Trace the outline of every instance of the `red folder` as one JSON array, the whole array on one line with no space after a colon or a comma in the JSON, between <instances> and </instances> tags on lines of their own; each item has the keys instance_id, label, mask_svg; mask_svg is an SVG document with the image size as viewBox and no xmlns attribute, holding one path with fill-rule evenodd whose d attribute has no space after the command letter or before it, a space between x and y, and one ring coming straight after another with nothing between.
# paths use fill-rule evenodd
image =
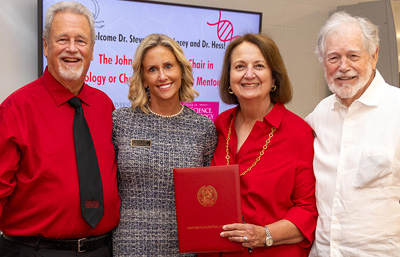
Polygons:
<instances>
[{"instance_id":1,"label":"red folder","mask_svg":"<svg viewBox=\"0 0 400 257\"><path fill-rule=\"evenodd\" d=\"M223 225L242 222L239 170L238 165L218 166L189 168L173 169L174 179L179 248L179 253L198 252L239 251L243 249L241 244L229 241L227 238L220 237Z\"/></svg>"}]
</instances>

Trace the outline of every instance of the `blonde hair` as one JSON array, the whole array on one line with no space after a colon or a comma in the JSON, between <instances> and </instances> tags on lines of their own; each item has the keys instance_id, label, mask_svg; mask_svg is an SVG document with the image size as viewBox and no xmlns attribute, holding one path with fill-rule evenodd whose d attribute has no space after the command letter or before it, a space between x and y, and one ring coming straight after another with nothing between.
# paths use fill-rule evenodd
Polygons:
<instances>
[{"instance_id":1,"label":"blonde hair","mask_svg":"<svg viewBox=\"0 0 400 257\"><path fill-rule=\"evenodd\" d=\"M192 102L199 94L193 87L193 79L191 63L187 60L182 49L176 41L165 35L155 33L147 36L139 45L136 51L132 67L133 69L133 73L129 85L129 93L128 97L131 102L133 108L139 107L143 112L148 113L147 105L149 101L149 96L146 90L143 82L144 78L143 69L143 60L148 50L157 46L164 46L171 50L180 65L182 73L182 83L179 92L179 102Z\"/></svg>"}]
</instances>

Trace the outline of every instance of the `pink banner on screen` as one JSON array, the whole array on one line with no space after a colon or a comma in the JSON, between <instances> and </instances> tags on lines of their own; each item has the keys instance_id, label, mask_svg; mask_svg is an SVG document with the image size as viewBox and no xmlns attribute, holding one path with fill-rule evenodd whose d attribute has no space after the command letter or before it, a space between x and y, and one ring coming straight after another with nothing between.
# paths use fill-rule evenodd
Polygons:
<instances>
[{"instance_id":1,"label":"pink banner on screen","mask_svg":"<svg viewBox=\"0 0 400 257\"><path fill-rule=\"evenodd\" d=\"M215 120L218 115L219 111L219 102L195 102L191 103L182 103L192 109L198 113L206 116L212 120L212 121L216 121Z\"/></svg>"}]
</instances>

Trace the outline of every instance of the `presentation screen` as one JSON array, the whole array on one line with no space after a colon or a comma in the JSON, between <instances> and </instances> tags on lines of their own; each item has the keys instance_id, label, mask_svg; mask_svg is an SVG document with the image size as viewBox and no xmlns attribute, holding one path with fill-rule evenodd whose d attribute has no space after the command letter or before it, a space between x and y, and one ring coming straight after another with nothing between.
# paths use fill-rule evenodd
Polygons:
<instances>
[{"instance_id":1,"label":"presentation screen","mask_svg":"<svg viewBox=\"0 0 400 257\"><path fill-rule=\"evenodd\" d=\"M112 0L76 0L90 9L95 17L96 41L94 49L94 58L85 79L86 83L105 92L112 100L116 108L131 106L128 96L128 82L133 73L132 64L136 48L147 35L154 33L166 34L180 44L193 68L194 87L200 94L193 103L184 103L189 107L213 120L221 112L232 107L221 102L218 91L220 74L225 50L228 44L237 37L246 33L260 33L262 14L257 12L251 12L227 9L222 9L155 2ZM43 47L42 34L45 14L48 8L60 0L38 0L39 24L39 75L42 74L47 64L47 60L43 55Z\"/></svg>"}]
</instances>

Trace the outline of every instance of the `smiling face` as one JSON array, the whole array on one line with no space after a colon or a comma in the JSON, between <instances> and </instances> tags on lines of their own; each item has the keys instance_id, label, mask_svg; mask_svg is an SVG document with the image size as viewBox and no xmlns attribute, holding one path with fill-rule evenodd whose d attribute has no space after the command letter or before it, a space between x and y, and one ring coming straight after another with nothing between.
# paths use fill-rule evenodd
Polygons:
<instances>
[{"instance_id":1,"label":"smiling face","mask_svg":"<svg viewBox=\"0 0 400 257\"><path fill-rule=\"evenodd\" d=\"M164 46L160 45L152 48L147 51L143 59L142 63L144 79L144 85L149 88L150 92L151 105L159 105L162 101L167 101L173 104L179 103L179 90L181 86L182 70L175 56L171 50Z\"/></svg>"},{"instance_id":2,"label":"smiling face","mask_svg":"<svg viewBox=\"0 0 400 257\"><path fill-rule=\"evenodd\" d=\"M274 81L271 70L260 50L256 45L245 41L237 46L232 52L231 56L230 79L230 85L232 90L241 104L249 100L253 101L270 102L270 97L269 93L274 84Z\"/></svg>"},{"instance_id":3,"label":"smiling face","mask_svg":"<svg viewBox=\"0 0 400 257\"><path fill-rule=\"evenodd\" d=\"M332 32L327 36L325 46L324 64L325 76L330 90L334 93L348 106L355 100L359 98L365 91L373 79L378 56L378 48L372 57L368 52L363 43L362 34L360 29L354 25L347 26L342 26L340 30Z\"/></svg>"},{"instance_id":4,"label":"smiling face","mask_svg":"<svg viewBox=\"0 0 400 257\"><path fill-rule=\"evenodd\" d=\"M55 79L72 92L78 93L83 85L85 76L90 64L91 60L93 60L93 45L91 42L91 35L89 23L85 16L66 12L67 13L59 13L55 14L51 28L49 43L44 38L44 54L47 58L49 71Z\"/></svg>"}]
</instances>

